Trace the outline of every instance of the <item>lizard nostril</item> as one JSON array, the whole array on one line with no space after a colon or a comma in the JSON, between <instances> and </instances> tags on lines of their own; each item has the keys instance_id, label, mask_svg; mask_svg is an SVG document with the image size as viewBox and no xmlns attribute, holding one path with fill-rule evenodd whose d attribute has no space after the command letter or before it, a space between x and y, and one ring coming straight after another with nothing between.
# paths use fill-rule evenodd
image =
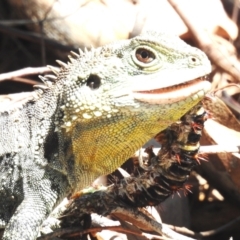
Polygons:
<instances>
[{"instance_id":1,"label":"lizard nostril","mask_svg":"<svg viewBox=\"0 0 240 240\"><path fill-rule=\"evenodd\" d=\"M100 87L101 81L100 77L96 75L92 74L91 74L87 80L86 85L90 87L92 89L98 89Z\"/></svg>"},{"instance_id":2,"label":"lizard nostril","mask_svg":"<svg viewBox=\"0 0 240 240\"><path fill-rule=\"evenodd\" d=\"M201 65L202 64L199 58L194 56L189 56L189 64L193 66Z\"/></svg>"}]
</instances>

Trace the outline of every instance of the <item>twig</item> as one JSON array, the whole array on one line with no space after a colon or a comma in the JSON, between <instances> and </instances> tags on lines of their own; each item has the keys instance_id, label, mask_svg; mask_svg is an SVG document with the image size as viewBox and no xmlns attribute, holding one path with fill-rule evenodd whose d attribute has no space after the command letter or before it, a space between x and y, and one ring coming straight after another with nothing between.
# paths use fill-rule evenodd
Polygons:
<instances>
[{"instance_id":1,"label":"twig","mask_svg":"<svg viewBox=\"0 0 240 240\"><path fill-rule=\"evenodd\" d=\"M144 237L144 234L132 230L126 229L122 228L124 227L118 226L107 226L103 227L96 227L83 230L79 228L70 228L60 229L53 232L44 236L37 238L37 240L48 240L54 238L52 237L57 237L65 235L65 236L70 237L74 237L81 236L86 234L100 232L104 230L109 230L123 233L127 233L132 234L138 236Z\"/></svg>"},{"instance_id":2,"label":"twig","mask_svg":"<svg viewBox=\"0 0 240 240\"><path fill-rule=\"evenodd\" d=\"M178 1L174 0L168 0L168 1L181 18L185 24L188 28L192 35L192 36L198 45L209 57L214 63L224 71L228 73L232 76L237 80L239 81L240 79L240 64L235 56L230 58L230 57L222 52L219 44L216 48L216 44L206 31L204 31L192 17L191 20L181 8L181 6Z\"/></svg>"},{"instance_id":3,"label":"twig","mask_svg":"<svg viewBox=\"0 0 240 240\"><path fill-rule=\"evenodd\" d=\"M204 237L207 237L215 235L222 233L227 230L231 228L234 224L236 224L240 222L240 216L238 217L224 225L216 229L208 231L202 232L199 233Z\"/></svg>"},{"instance_id":4,"label":"twig","mask_svg":"<svg viewBox=\"0 0 240 240\"><path fill-rule=\"evenodd\" d=\"M236 101L229 95L228 94L226 91L222 91L222 99L227 105L233 109L238 113L240 113L240 104Z\"/></svg>"},{"instance_id":5,"label":"twig","mask_svg":"<svg viewBox=\"0 0 240 240\"><path fill-rule=\"evenodd\" d=\"M29 67L22 69L6 73L0 74L0 82L5 80L9 80L28 75L32 75L45 74L51 72L51 70L47 67L38 67L34 68L32 67Z\"/></svg>"},{"instance_id":6,"label":"twig","mask_svg":"<svg viewBox=\"0 0 240 240\"><path fill-rule=\"evenodd\" d=\"M239 224L240 220L240 216L239 216L226 224L220 227L213 230L206 231L202 232L195 232L188 229L184 227L180 227L166 224L163 224L163 226L166 226L171 229L181 234L182 234L199 239L203 239L206 237L214 236L221 233L225 232L233 227L233 225L238 224Z\"/></svg>"},{"instance_id":7,"label":"twig","mask_svg":"<svg viewBox=\"0 0 240 240\"><path fill-rule=\"evenodd\" d=\"M240 146L224 145L210 145L208 146L201 146L199 150L199 153L213 154L218 153L240 153Z\"/></svg>"},{"instance_id":8,"label":"twig","mask_svg":"<svg viewBox=\"0 0 240 240\"><path fill-rule=\"evenodd\" d=\"M234 3L233 10L231 18L234 23L238 23L237 22L239 11L240 4L239 0L235 0Z\"/></svg>"},{"instance_id":9,"label":"twig","mask_svg":"<svg viewBox=\"0 0 240 240\"><path fill-rule=\"evenodd\" d=\"M10 80L15 82L28 84L34 86L34 85L38 85L42 84L38 81L37 81L30 79L20 77L17 77L13 78Z\"/></svg>"}]
</instances>

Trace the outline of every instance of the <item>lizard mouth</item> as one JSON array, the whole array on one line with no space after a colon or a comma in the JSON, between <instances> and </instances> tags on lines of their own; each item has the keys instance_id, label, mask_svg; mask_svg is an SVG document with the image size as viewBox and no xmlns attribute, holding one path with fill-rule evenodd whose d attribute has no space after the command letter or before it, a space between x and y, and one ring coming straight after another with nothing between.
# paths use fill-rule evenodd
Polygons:
<instances>
[{"instance_id":1,"label":"lizard mouth","mask_svg":"<svg viewBox=\"0 0 240 240\"><path fill-rule=\"evenodd\" d=\"M193 80L176 85L159 89L155 89L144 91L135 91L133 92L134 98L140 101L149 103L150 104L167 104L171 103L178 102L187 98L191 97L195 98L195 97L199 98L199 99L203 97L204 94L210 90L211 86L210 82L206 81L204 76Z\"/></svg>"}]
</instances>

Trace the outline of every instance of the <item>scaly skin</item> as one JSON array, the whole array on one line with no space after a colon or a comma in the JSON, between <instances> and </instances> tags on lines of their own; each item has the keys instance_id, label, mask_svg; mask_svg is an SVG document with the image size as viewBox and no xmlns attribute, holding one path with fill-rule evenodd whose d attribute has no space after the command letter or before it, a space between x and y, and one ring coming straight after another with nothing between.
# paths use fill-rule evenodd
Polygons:
<instances>
[{"instance_id":1,"label":"scaly skin","mask_svg":"<svg viewBox=\"0 0 240 240\"><path fill-rule=\"evenodd\" d=\"M3 239L8 240L18 239L29 240L35 239L42 222L63 197L75 192L88 185L98 176L112 172L118 167L149 139L172 123L177 120L201 100L210 89L210 83L201 78L211 71L210 63L205 54L199 50L186 44L177 37L152 32L148 32L136 38L115 43L75 56L68 65L60 63L61 69L57 74L56 82L50 85L48 79L43 79L49 88L37 91L37 96L23 105L22 109L16 109L1 113L0 124L0 226L6 227Z\"/></svg>"}]
</instances>

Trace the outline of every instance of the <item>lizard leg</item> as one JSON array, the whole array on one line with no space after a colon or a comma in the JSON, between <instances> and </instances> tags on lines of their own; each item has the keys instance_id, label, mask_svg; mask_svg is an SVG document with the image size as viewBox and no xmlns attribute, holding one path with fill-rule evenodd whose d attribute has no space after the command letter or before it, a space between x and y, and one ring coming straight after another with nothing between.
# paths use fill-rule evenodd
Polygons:
<instances>
[{"instance_id":1,"label":"lizard leg","mask_svg":"<svg viewBox=\"0 0 240 240\"><path fill-rule=\"evenodd\" d=\"M4 234L2 240L14 240L18 239L25 240L33 240L37 238L40 228L42 223L52 211L56 204L66 192L64 191L68 188L67 182L65 176L64 176L53 169L47 169L47 171L42 174L40 169L38 178L34 177L31 170L28 169L28 176L24 180L24 199L18 207L8 223L5 229Z\"/></svg>"},{"instance_id":2,"label":"lizard leg","mask_svg":"<svg viewBox=\"0 0 240 240\"><path fill-rule=\"evenodd\" d=\"M4 240L14 240L18 239L27 240L32 240L36 239L37 236L39 231L39 227L41 226L42 222L46 217L48 213L45 203L40 199L42 198L32 197L34 196L24 199L23 201L19 206L7 225L4 232L3 239Z\"/></svg>"}]
</instances>

